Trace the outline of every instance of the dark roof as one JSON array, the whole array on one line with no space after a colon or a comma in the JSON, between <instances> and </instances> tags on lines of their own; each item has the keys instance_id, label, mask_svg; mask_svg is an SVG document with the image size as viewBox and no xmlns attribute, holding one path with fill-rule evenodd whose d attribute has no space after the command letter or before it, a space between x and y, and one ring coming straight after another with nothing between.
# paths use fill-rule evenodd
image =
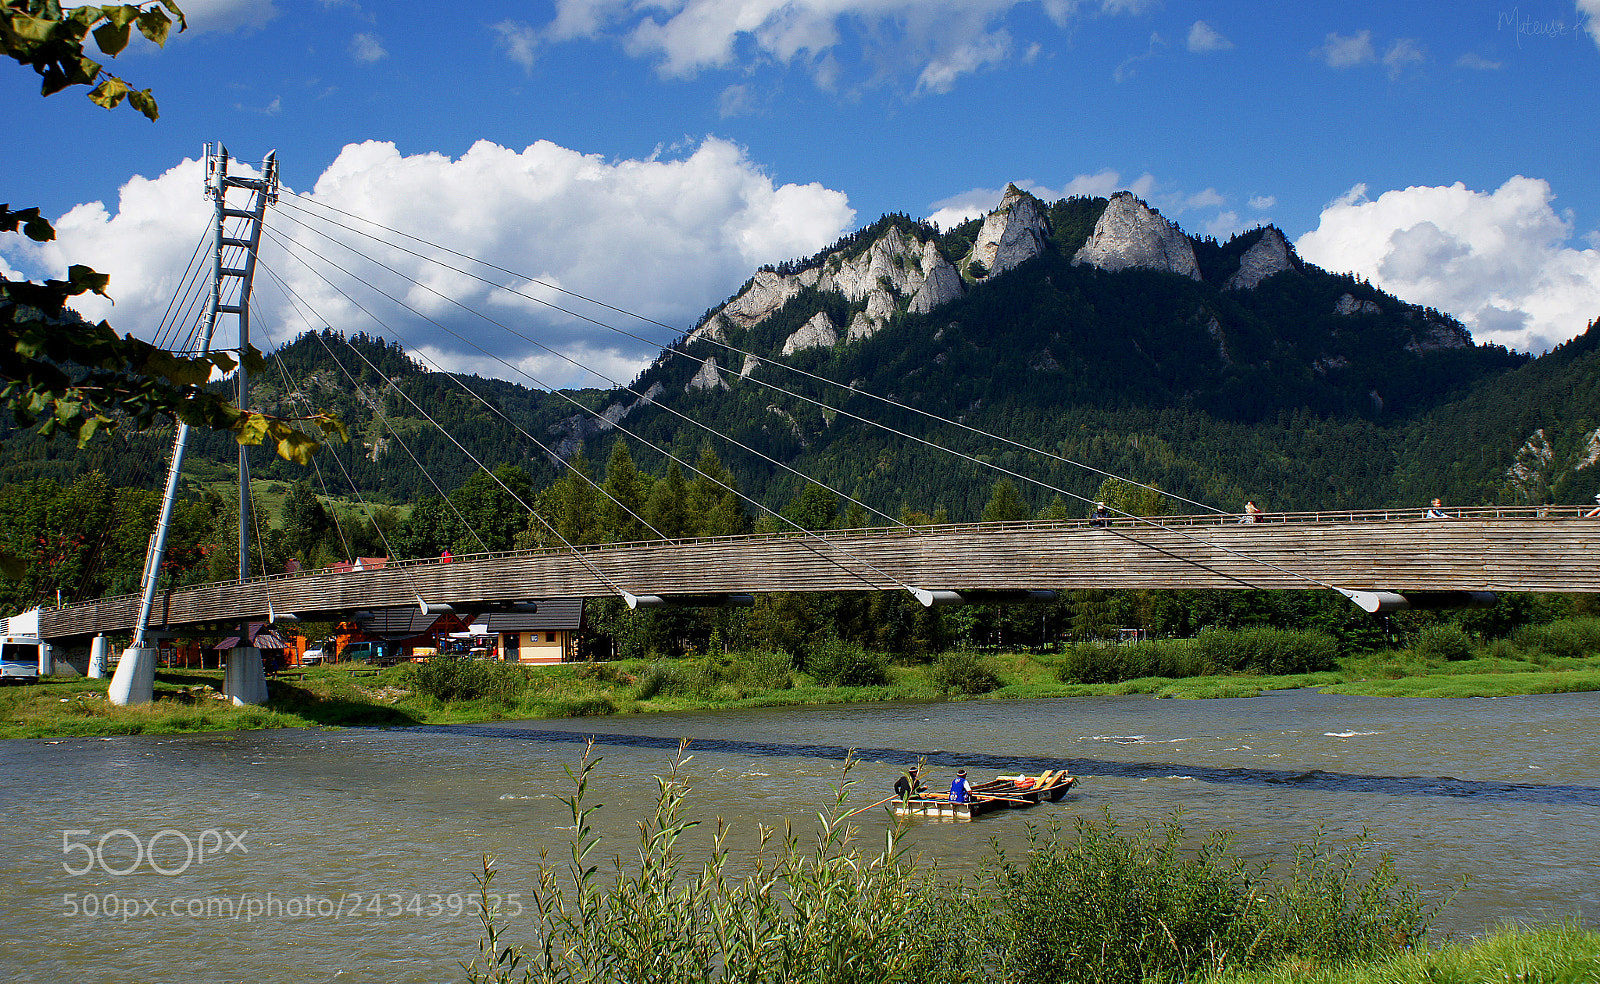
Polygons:
<instances>
[{"instance_id":1,"label":"dark roof","mask_svg":"<svg viewBox=\"0 0 1600 984\"><path fill-rule=\"evenodd\" d=\"M417 606L399 606L371 610L355 620L363 633L390 641L409 639L429 632L437 621L447 616L423 613Z\"/></svg>"},{"instance_id":2,"label":"dark roof","mask_svg":"<svg viewBox=\"0 0 1600 984\"><path fill-rule=\"evenodd\" d=\"M541 599L537 601L538 611L533 613L487 613L473 619L473 625L484 625L491 634L519 632L564 630L569 631L580 629L582 625L584 597L565 597Z\"/></svg>"}]
</instances>

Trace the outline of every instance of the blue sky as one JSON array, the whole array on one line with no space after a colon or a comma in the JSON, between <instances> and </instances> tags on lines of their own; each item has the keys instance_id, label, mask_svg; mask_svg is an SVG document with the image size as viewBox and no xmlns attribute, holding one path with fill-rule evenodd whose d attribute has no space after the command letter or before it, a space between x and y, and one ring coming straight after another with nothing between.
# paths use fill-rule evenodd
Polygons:
<instances>
[{"instance_id":1,"label":"blue sky","mask_svg":"<svg viewBox=\"0 0 1600 984\"><path fill-rule=\"evenodd\" d=\"M161 121L95 108L77 92L39 99L35 78L20 69L0 73L11 139L0 147L1 201L40 206L61 225L61 242L46 249L0 238L0 270L49 276L78 261L111 273L116 307L90 311L134 332L156 322L208 217L196 162L204 141L221 140L245 160L276 148L289 189L684 329L765 263L808 254L890 210L949 223L993 206L1008 181L1052 198L1130 188L1192 234L1222 237L1271 221L1320 266L1362 273L1403 298L1454 312L1482 339L1536 352L1581 332L1600 312L1600 0L1538 0L1516 3L1192 3L1146 0L575 0L450 6L352 0L208 0L184 4L191 28L162 50L135 44L111 68L160 100ZM428 324L411 324L405 339L446 366L557 384L627 381L651 356L647 346L523 302L481 297L601 375L587 375L511 336L472 347ZM373 332L346 302L301 282L315 320ZM286 338L307 326L280 301L272 330Z\"/></svg>"}]
</instances>

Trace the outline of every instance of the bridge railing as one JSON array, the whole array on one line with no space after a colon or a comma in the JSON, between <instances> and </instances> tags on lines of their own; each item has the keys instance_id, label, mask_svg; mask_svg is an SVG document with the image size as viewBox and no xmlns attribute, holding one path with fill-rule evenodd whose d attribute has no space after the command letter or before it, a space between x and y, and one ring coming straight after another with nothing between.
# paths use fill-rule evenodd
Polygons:
<instances>
[{"instance_id":1,"label":"bridge railing","mask_svg":"<svg viewBox=\"0 0 1600 984\"><path fill-rule=\"evenodd\" d=\"M707 537L534 548L453 555L450 563L466 563L542 556L562 556L572 553L589 554L646 547L674 547L684 545L789 540L812 535L825 536L831 541L902 535L906 533L949 535L1050 530L1073 530L1106 526L1129 529L1216 527L1246 523L1242 513L1214 513L1137 517L1114 515L1105 521L1092 519L1036 520L897 527L875 527L807 533L788 531ZM1259 513L1256 524L1304 523L1308 524L1411 522L1426 520L1426 505L1400 508L1320 510ZM1587 517L1596 507L1586 505L1444 507L1445 517L1430 522L1469 520L1568 520ZM203 582L207 586L274 583L341 572L356 576L381 570L436 566L444 562L440 556L409 559L388 559L381 567L359 570L325 567L239 579ZM95 605L137 600L137 593L93 599ZM1600 517L1595 517L1596 529L1600 532ZM203 585L180 585L179 590Z\"/></svg>"}]
</instances>

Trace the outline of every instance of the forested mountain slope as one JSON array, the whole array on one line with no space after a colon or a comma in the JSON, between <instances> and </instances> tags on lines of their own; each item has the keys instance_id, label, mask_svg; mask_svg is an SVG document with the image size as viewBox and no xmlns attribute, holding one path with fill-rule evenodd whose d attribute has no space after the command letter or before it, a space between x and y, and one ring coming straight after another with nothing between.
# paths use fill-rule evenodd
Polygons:
<instances>
[{"instance_id":1,"label":"forested mountain slope","mask_svg":"<svg viewBox=\"0 0 1600 984\"><path fill-rule=\"evenodd\" d=\"M605 463L616 440L626 439L640 468L663 473L661 446L691 464L708 444L745 491L777 507L793 499L803 482L779 462L893 514L902 508L977 519L1003 467L1040 482L1020 489L1030 509L1043 510L1062 490L1091 497L1104 476L931 419L932 415L1232 510L1249 496L1270 510L1410 504L1438 494L1454 501L1574 501L1600 488L1600 363L1594 331L1538 360L1475 344L1455 320L1299 260L1278 229L1256 229L1223 243L1190 237L1129 194L1045 203L1011 187L995 212L946 231L901 215L889 215L813 256L762 270L654 362L628 390L545 393L502 381L431 373L391 342L330 331L305 335L280 350L281 366L258 378L258 405L289 416L312 407L336 412L350 427L353 441L318 454L319 480L336 493L352 484L381 501L403 502L457 488L482 465L517 464L541 487L559 477L557 462L582 447L589 462ZM113 484L155 485L170 436L148 435L82 452L11 432L0 459L6 482L102 470ZM226 437L206 436L193 451L193 476L219 479L233 469L234 447ZM306 472L263 452L254 458L257 477L300 478Z\"/></svg>"}]
</instances>

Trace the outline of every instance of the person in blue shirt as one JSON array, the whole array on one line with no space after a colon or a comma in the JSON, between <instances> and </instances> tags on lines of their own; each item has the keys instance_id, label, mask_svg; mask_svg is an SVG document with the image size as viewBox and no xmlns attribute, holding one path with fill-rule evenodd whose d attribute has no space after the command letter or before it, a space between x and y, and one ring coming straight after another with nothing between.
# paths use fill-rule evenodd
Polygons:
<instances>
[{"instance_id":1,"label":"person in blue shirt","mask_svg":"<svg viewBox=\"0 0 1600 984\"><path fill-rule=\"evenodd\" d=\"M971 795L971 790L966 778L965 770L958 770L957 775L951 786L950 793L950 802L955 803L965 803L970 801Z\"/></svg>"}]
</instances>

